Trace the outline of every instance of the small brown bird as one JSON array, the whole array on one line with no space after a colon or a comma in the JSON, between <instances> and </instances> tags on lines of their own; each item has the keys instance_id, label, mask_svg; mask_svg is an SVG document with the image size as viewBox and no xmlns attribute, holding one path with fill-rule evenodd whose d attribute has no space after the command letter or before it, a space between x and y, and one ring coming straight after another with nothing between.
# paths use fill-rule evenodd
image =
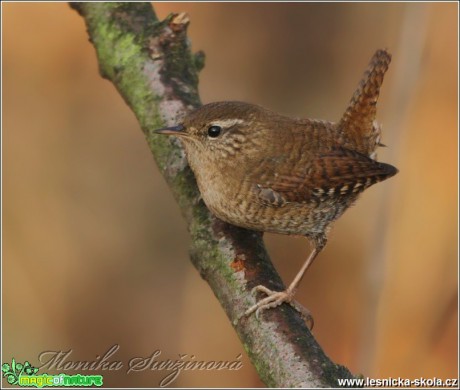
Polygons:
<instances>
[{"instance_id":1,"label":"small brown bird","mask_svg":"<svg viewBox=\"0 0 460 390\"><path fill-rule=\"evenodd\" d=\"M156 130L157 133L178 136L183 142L189 163L196 177L199 189L206 205L217 217L231 224L259 231L306 236L313 243L313 250L293 281L285 291L277 292L260 285L254 289L268 295L246 311L245 315L275 307L284 302L290 303L305 316L312 320L309 312L293 300L295 291L305 272L325 245L330 224L342 215L345 210L355 202L359 194L372 185L396 174L398 170L393 166L375 161L375 149L380 145L380 127L375 121L377 100L384 75L388 68L392 56L385 50L377 50L342 119L336 123L318 120L289 118L255 105L239 102L218 102L205 105L188 114L179 126Z\"/></svg>"}]
</instances>

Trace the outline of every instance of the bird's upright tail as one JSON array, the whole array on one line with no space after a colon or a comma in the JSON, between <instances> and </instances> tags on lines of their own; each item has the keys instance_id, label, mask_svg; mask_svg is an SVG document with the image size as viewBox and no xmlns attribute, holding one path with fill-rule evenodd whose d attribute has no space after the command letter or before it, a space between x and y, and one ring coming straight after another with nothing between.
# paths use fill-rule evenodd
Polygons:
<instances>
[{"instance_id":1,"label":"bird's upright tail","mask_svg":"<svg viewBox=\"0 0 460 390\"><path fill-rule=\"evenodd\" d=\"M377 50L370 62L369 66L353 96L346 111L341 119L337 124L337 132L342 144L347 148L369 156L373 157L376 148L380 143L380 127L376 121L376 106L381 86L386 72L391 61L391 55L386 49L381 50Z\"/></svg>"}]
</instances>

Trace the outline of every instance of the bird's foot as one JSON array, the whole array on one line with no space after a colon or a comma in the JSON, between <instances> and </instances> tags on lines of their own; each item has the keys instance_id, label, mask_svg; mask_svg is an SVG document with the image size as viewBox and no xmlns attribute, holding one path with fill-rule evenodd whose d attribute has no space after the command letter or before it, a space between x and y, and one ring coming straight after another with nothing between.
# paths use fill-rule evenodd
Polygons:
<instances>
[{"instance_id":1,"label":"bird's foot","mask_svg":"<svg viewBox=\"0 0 460 390\"><path fill-rule=\"evenodd\" d=\"M285 302L288 303L300 313L307 324L310 330L313 328L314 322L313 317L308 309L299 304L298 302L293 299L295 292L294 290L277 291L273 291L262 285L259 285L252 289L252 293L258 292L262 292L268 296L262 299L254 305L249 308L244 314L244 316L249 316L255 312L256 318L259 318L259 314L264 310L277 307L278 306Z\"/></svg>"}]
</instances>

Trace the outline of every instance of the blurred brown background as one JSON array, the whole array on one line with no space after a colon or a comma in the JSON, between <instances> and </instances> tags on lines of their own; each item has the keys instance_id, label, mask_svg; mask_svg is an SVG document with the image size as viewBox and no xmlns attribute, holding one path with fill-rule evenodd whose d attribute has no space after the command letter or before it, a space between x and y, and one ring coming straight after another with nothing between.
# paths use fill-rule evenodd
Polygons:
<instances>
[{"instance_id":1,"label":"blurred brown background","mask_svg":"<svg viewBox=\"0 0 460 390\"><path fill-rule=\"evenodd\" d=\"M179 354L195 355L195 360L233 360L242 353L243 368L239 371L183 372L174 383L175 387L262 386L241 345L215 297L188 260L189 237L179 211L152 158L136 120L113 86L99 76L95 53L88 40L83 20L65 4L3 3L3 329L2 362L28 360L37 366L39 353L46 350L73 350L70 360L93 360L117 342L121 349L110 359L124 361L162 350L159 360L179 358ZM208 58L201 74L200 89L203 102L231 99L253 102L290 115L339 120L374 50L387 46L394 58L383 86L377 119L384 125L383 142L389 147L379 150L379 159L399 167L399 175L368 190L356 205L335 224L327 247L305 278L296 297L314 313L316 325L313 333L331 359L369 377L458 377L457 250L457 65L457 3L294 4L208 3L155 3L156 12L162 19L170 12L187 11L191 18L190 35L194 50L204 49ZM288 283L310 250L305 239L267 235L266 240L275 265ZM155 386L168 372L147 371L128 374L125 370L103 373L106 385L138 387Z\"/></svg>"}]
</instances>

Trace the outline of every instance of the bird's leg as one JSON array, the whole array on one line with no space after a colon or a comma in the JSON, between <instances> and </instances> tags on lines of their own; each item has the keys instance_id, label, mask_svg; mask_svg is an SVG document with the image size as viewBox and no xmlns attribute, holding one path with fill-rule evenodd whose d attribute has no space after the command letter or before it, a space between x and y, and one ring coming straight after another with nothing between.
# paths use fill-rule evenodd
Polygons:
<instances>
[{"instance_id":1,"label":"bird's leg","mask_svg":"<svg viewBox=\"0 0 460 390\"><path fill-rule=\"evenodd\" d=\"M261 292L267 295L267 297L262 299L247 310L244 314L244 316L248 316L255 312L257 318L261 312L267 309L276 307L285 302L288 303L296 309L304 318L307 323L311 322L311 329L313 326L313 318L309 310L305 308L293 299L295 294L295 292L306 271L311 265L317 256L324 247L326 242L324 236L322 236L315 240L315 246L300 270L297 274L294 279L286 290L281 292L273 291L262 285L257 286L251 291L256 292Z\"/></svg>"}]
</instances>

